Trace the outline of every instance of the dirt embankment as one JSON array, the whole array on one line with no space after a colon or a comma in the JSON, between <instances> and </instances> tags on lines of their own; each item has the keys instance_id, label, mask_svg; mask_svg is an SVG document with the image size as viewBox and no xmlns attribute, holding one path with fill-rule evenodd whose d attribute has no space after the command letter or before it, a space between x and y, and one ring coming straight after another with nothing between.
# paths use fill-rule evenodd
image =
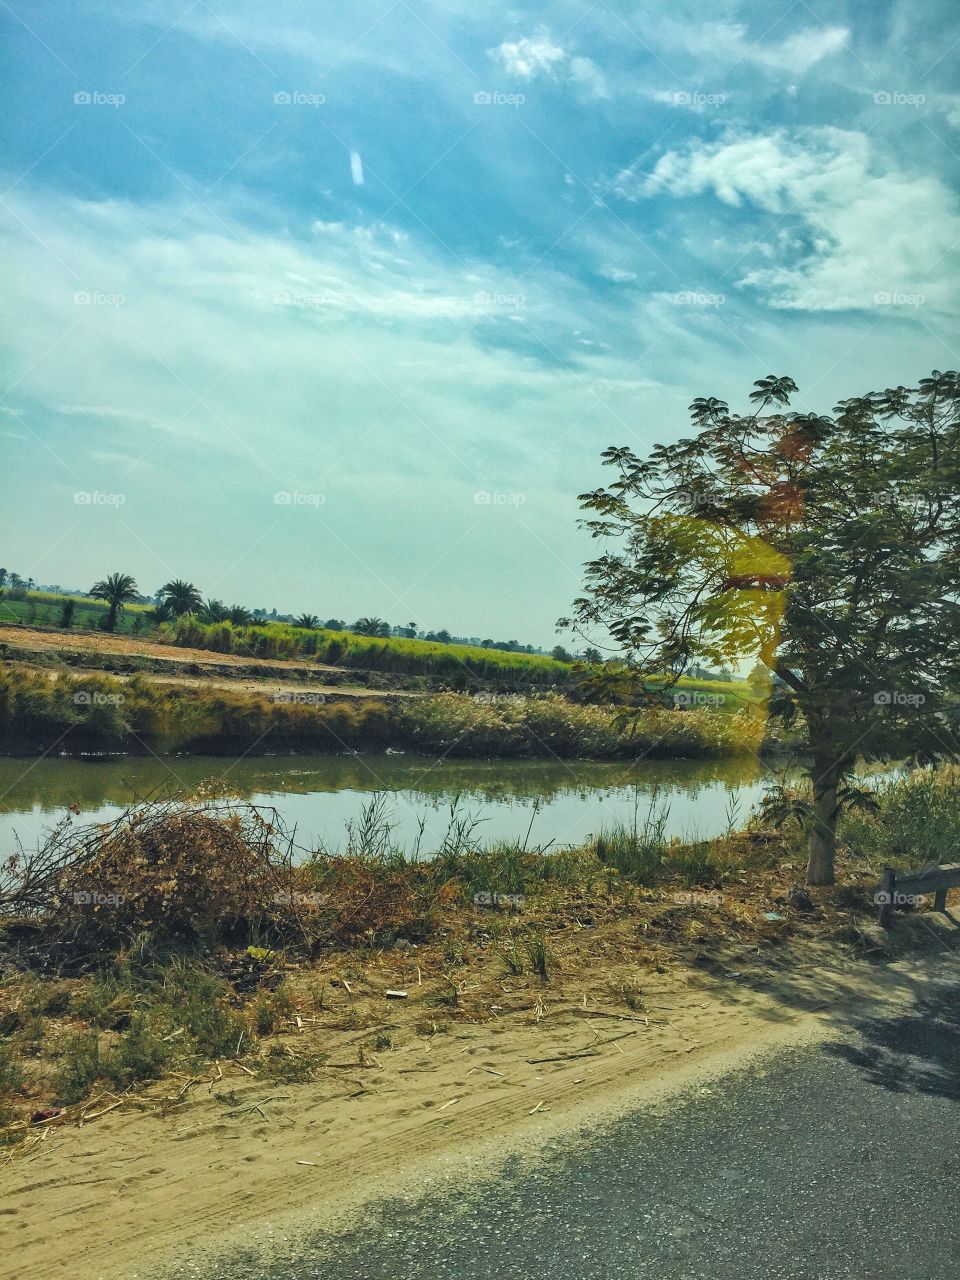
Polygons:
<instances>
[{"instance_id":1,"label":"dirt embankment","mask_svg":"<svg viewBox=\"0 0 960 1280\"><path fill-rule=\"evenodd\" d=\"M169 1079L135 1096L101 1097L42 1128L11 1155L0 1176L7 1247L0 1257L0 1275L26 1280L147 1277L175 1256L185 1256L201 1270L205 1250L344 1221L375 1196L415 1190L456 1161L464 1177L493 1172L506 1154L532 1154L547 1137L589 1126L623 1108L668 1099L759 1052L836 1032L850 1010L910 1003L955 957L942 939L902 922L899 937L930 944L927 953L876 967L834 945L713 950L682 962L666 951L640 961L640 948L582 926L574 931L594 963L581 966L573 948L548 982L498 971L471 976L458 1005L438 1003L435 962L415 948L382 952L357 969L334 957L311 973L317 985L313 1010L295 1015L279 1040L279 1053L295 1061L322 1047L324 1061L299 1083L224 1060L200 1078ZM406 990L406 999L389 999L387 990Z\"/></svg>"},{"instance_id":2,"label":"dirt embankment","mask_svg":"<svg viewBox=\"0 0 960 1280\"><path fill-rule=\"evenodd\" d=\"M334 693L339 697L382 697L386 694L411 694L400 688L403 678L389 674L347 669L317 662L259 658L170 645L131 636L48 630L0 624L0 651L11 665L44 666L52 674L65 668L81 675L98 671L122 678L137 674L159 683L229 689L267 695L282 691L297 692L308 686L311 693Z\"/></svg>"}]
</instances>

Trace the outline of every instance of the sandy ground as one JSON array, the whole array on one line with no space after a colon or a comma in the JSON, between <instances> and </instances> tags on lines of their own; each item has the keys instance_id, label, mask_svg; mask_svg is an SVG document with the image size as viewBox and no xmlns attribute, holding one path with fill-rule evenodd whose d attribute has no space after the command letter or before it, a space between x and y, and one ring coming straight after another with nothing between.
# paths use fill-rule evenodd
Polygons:
<instances>
[{"instance_id":1,"label":"sandy ground","mask_svg":"<svg viewBox=\"0 0 960 1280\"><path fill-rule=\"evenodd\" d=\"M113 635L101 632L67 631L52 631L24 626L0 625L0 642L22 649L28 649L40 652L65 651L114 654L127 657L144 656L163 659L173 662L187 662L211 665L274 667L279 671L304 670L337 670L320 664L298 664L293 662L264 659L252 659L244 656L158 643L148 640L125 635Z\"/></svg>"},{"instance_id":2,"label":"sandy ground","mask_svg":"<svg viewBox=\"0 0 960 1280\"><path fill-rule=\"evenodd\" d=\"M83 1122L53 1123L10 1156L0 1175L2 1189L0 1275L28 1280L149 1277L174 1258L187 1259L203 1274L202 1252L348 1222L371 1197L427 1187L436 1176L487 1174L510 1153L530 1155L552 1135L575 1132L641 1102L669 1106L669 1097L765 1051L838 1033L849 1011L909 1004L956 956L945 941L922 956L874 966L835 947L741 949L705 971L670 962L643 971L640 1002L628 1009L595 974L552 983L502 978L502 995L483 1023L443 1018L444 1010L418 1002L416 953L388 954L359 987L324 974L324 1006L282 1040L293 1049L323 1046L329 1059L308 1083L276 1084L249 1074L236 1062L224 1062L200 1080L168 1080L136 1099L102 1098L89 1106ZM400 984L411 993L406 1001L387 1000L385 988ZM377 1035L391 1038L390 1046L371 1049Z\"/></svg>"}]
</instances>

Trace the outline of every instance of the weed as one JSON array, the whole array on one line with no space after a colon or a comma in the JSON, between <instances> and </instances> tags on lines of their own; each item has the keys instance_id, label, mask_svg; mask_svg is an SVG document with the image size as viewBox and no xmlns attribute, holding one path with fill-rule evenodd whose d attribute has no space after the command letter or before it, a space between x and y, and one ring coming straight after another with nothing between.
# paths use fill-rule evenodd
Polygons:
<instances>
[{"instance_id":1,"label":"weed","mask_svg":"<svg viewBox=\"0 0 960 1280\"><path fill-rule=\"evenodd\" d=\"M102 1058L101 1073L112 1083L121 1088L126 1088L137 1082L159 1078L174 1050L173 1045L160 1037L145 1015L139 1013L133 1019L129 1028Z\"/></svg>"},{"instance_id":2,"label":"weed","mask_svg":"<svg viewBox=\"0 0 960 1280\"><path fill-rule=\"evenodd\" d=\"M276 1044L260 1062L261 1075L266 1079L279 1083L302 1083L315 1079L315 1068L322 1062L317 1055L303 1054L296 1054Z\"/></svg>"},{"instance_id":3,"label":"weed","mask_svg":"<svg viewBox=\"0 0 960 1280\"><path fill-rule=\"evenodd\" d=\"M52 1082L53 1094L56 1101L67 1104L79 1101L88 1095L92 1087L102 1073L99 1036L94 1029L75 1033L63 1043L59 1054L61 1062Z\"/></svg>"},{"instance_id":4,"label":"weed","mask_svg":"<svg viewBox=\"0 0 960 1280\"><path fill-rule=\"evenodd\" d=\"M249 1008L253 1030L259 1035L267 1035L275 1031L283 1021L291 1019L295 1013L295 1005L287 983L282 983L273 991L265 991L258 994Z\"/></svg>"},{"instance_id":5,"label":"weed","mask_svg":"<svg viewBox=\"0 0 960 1280\"><path fill-rule=\"evenodd\" d=\"M548 980L548 951L543 933L539 933L527 940L526 951L532 970L543 980Z\"/></svg>"},{"instance_id":6,"label":"weed","mask_svg":"<svg viewBox=\"0 0 960 1280\"><path fill-rule=\"evenodd\" d=\"M510 936L501 947L500 952L509 973L515 976L521 976L524 971L524 963L518 940L515 936Z\"/></svg>"}]
</instances>

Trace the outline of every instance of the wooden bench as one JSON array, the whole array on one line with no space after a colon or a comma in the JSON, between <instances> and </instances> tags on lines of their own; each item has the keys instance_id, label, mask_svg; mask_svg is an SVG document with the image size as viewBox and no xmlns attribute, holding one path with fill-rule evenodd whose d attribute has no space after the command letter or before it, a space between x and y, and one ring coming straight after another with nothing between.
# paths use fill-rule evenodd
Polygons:
<instances>
[{"instance_id":1,"label":"wooden bench","mask_svg":"<svg viewBox=\"0 0 960 1280\"><path fill-rule=\"evenodd\" d=\"M919 896L932 893L934 897L934 910L945 912L948 889L960 887L960 863L932 866L912 871L900 872L889 866L885 867L880 889L876 897L879 907L879 922L884 927L891 927L893 909L900 904L911 904Z\"/></svg>"}]
</instances>

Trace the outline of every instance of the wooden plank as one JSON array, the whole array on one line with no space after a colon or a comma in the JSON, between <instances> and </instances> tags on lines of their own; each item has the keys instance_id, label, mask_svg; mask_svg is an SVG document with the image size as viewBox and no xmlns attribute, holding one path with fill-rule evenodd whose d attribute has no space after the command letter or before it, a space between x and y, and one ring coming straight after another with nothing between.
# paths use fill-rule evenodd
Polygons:
<instances>
[{"instance_id":1,"label":"wooden plank","mask_svg":"<svg viewBox=\"0 0 960 1280\"><path fill-rule=\"evenodd\" d=\"M895 874L894 894L914 895L932 893L951 888L960 887L960 863Z\"/></svg>"},{"instance_id":2,"label":"wooden plank","mask_svg":"<svg viewBox=\"0 0 960 1280\"><path fill-rule=\"evenodd\" d=\"M892 922L892 912L893 894L895 882L895 871L887 865L884 869L878 900L880 904L879 915L879 924L885 928L889 928Z\"/></svg>"}]
</instances>

